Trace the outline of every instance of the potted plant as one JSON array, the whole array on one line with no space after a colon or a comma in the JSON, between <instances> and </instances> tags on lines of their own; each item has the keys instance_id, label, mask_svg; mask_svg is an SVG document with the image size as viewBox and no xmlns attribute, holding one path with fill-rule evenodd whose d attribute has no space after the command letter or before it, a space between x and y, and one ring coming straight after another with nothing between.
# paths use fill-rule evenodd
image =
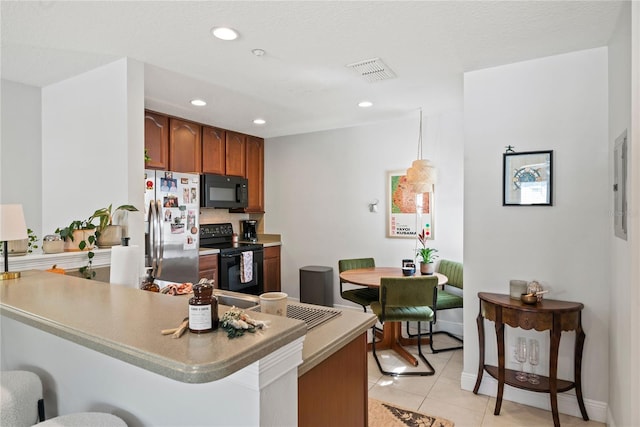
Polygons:
<instances>
[{"instance_id":1,"label":"potted plant","mask_svg":"<svg viewBox=\"0 0 640 427\"><path fill-rule=\"evenodd\" d=\"M436 249L427 247L427 238L424 228L418 236L418 239L422 246L422 248L417 249L416 257L420 256L421 260L420 264L420 268L421 274L426 275L432 275L435 269L434 262L437 257L436 253L439 251Z\"/></svg>"},{"instance_id":2,"label":"potted plant","mask_svg":"<svg viewBox=\"0 0 640 427\"><path fill-rule=\"evenodd\" d=\"M86 266L80 268L79 271L85 278L92 279L96 274L92 267L92 261L94 254L93 250L96 240L96 227L92 222L92 218L85 220L76 220L71 222L68 226L61 228L57 228L55 232L60 235L65 242L64 251L87 251L88 262Z\"/></svg>"},{"instance_id":3,"label":"potted plant","mask_svg":"<svg viewBox=\"0 0 640 427\"><path fill-rule=\"evenodd\" d=\"M120 245L123 234L122 226L113 224L113 218L118 211L127 212L139 211L138 209L132 205L122 205L113 210L112 209L112 203L108 207L96 210L89 220L99 219L96 235L97 239L97 245L101 248L112 247L110 246Z\"/></svg>"}]
</instances>

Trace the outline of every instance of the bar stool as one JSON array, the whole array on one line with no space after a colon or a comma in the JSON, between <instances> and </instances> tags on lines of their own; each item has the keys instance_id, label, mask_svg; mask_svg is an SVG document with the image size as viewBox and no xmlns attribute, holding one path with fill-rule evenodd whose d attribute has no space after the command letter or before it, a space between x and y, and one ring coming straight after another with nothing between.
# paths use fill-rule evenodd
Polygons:
<instances>
[{"instance_id":1,"label":"bar stool","mask_svg":"<svg viewBox=\"0 0 640 427\"><path fill-rule=\"evenodd\" d=\"M38 423L38 426L53 427L83 427L87 426L98 427L126 427L126 423L120 418L112 414L93 412L84 412L59 416L45 421L42 382L37 374L27 371L17 370L13 371L1 371L0 376L0 426L28 427Z\"/></svg>"},{"instance_id":2,"label":"bar stool","mask_svg":"<svg viewBox=\"0 0 640 427\"><path fill-rule=\"evenodd\" d=\"M34 425L39 421L44 421L44 412L43 389L41 380L35 373L27 371L15 370L17 371L2 371L0 374L0 425L5 426L13 426L17 427Z\"/></svg>"}]
</instances>

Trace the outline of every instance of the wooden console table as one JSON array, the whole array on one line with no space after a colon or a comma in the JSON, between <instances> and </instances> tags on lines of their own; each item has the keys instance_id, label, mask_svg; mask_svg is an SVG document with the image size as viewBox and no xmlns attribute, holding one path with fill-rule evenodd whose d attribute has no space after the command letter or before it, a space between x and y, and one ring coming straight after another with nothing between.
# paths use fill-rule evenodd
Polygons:
<instances>
[{"instance_id":1,"label":"wooden console table","mask_svg":"<svg viewBox=\"0 0 640 427\"><path fill-rule=\"evenodd\" d=\"M477 394L480 386L484 370L499 381L494 415L499 415L500 411L505 383L511 386L532 391L550 393L550 397L554 426L560 426L557 399L557 393L575 388L578 402L583 419L589 420L583 400L581 385L581 365L584 342L586 337L581 324L581 311L584 307L582 303L553 300L546 299L534 305L527 305L518 300L511 299L509 295L479 292L480 306L477 322L480 348L478 374L473 393ZM549 377L540 376L540 383L536 385L516 380L516 370L505 369L504 324L514 327L519 327L526 330L550 331ZM557 379L557 368L559 344L562 331L572 331L576 331L574 354L574 381ZM495 322L498 351L498 367L485 365L485 349L484 318Z\"/></svg>"}]
</instances>

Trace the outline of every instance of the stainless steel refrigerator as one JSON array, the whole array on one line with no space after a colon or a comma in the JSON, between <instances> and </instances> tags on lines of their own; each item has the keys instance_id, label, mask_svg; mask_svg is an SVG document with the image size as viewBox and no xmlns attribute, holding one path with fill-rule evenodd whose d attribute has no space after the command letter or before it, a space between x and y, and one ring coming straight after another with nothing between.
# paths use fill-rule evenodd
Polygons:
<instances>
[{"instance_id":1,"label":"stainless steel refrigerator","mask_svg":"<svg viewBox=\"0 0 640 427\"><path fill-rule=\"evenodd\" d=\"M199 279L199 212L200 202L199 175L165 171L145 170L145 232L145 266L152 268L151 274L160 286L164 282L179 283L190 282L196 284Z\"/></svg>"}]
</instances>

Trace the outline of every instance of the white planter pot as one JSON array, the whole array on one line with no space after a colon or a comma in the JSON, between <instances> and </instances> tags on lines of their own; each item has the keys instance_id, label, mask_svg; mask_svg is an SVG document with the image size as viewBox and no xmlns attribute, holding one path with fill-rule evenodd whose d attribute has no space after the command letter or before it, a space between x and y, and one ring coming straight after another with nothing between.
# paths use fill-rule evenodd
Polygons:
<instances>
[{"instance_id":1,"label":"white planter pot","mask_svg":"<svg viewBox=\"0 0 640 427\"><path fill-rule=\"evenodd\" d=\"M434 263L427 263L421 262L420 265L420 271L422 275L433 275L435 270L435 266Z\"/></svg>"},{"instance_id":2,"label":"white planter pot","mask_svg":"<svg viewBox=\"0 0 640 427\"><path fill-rule=\"evenodd\" d=\"M97 240L98 247L103 248L109 248L117 245L121 245L121 241L123 234L123 227L119 225L108 225L101 233Z\"/></svg>"},{"instance_id":3,"label":"white planter pot","mask_svg":"<svg viewBox=\"0 0 640 427\"><path fill-rule=\"evenodd\" d=\"M70 239L65 239L64 252L75 251L82 251L79 247L79 243L84 240L86 243L86 247L82 250L86 251L91 250L96 246L94 244L90 244L88 239L91 235L95 236L95 229L89 230L73 230L73 241Z\"/></svg>"}]
</instances>

